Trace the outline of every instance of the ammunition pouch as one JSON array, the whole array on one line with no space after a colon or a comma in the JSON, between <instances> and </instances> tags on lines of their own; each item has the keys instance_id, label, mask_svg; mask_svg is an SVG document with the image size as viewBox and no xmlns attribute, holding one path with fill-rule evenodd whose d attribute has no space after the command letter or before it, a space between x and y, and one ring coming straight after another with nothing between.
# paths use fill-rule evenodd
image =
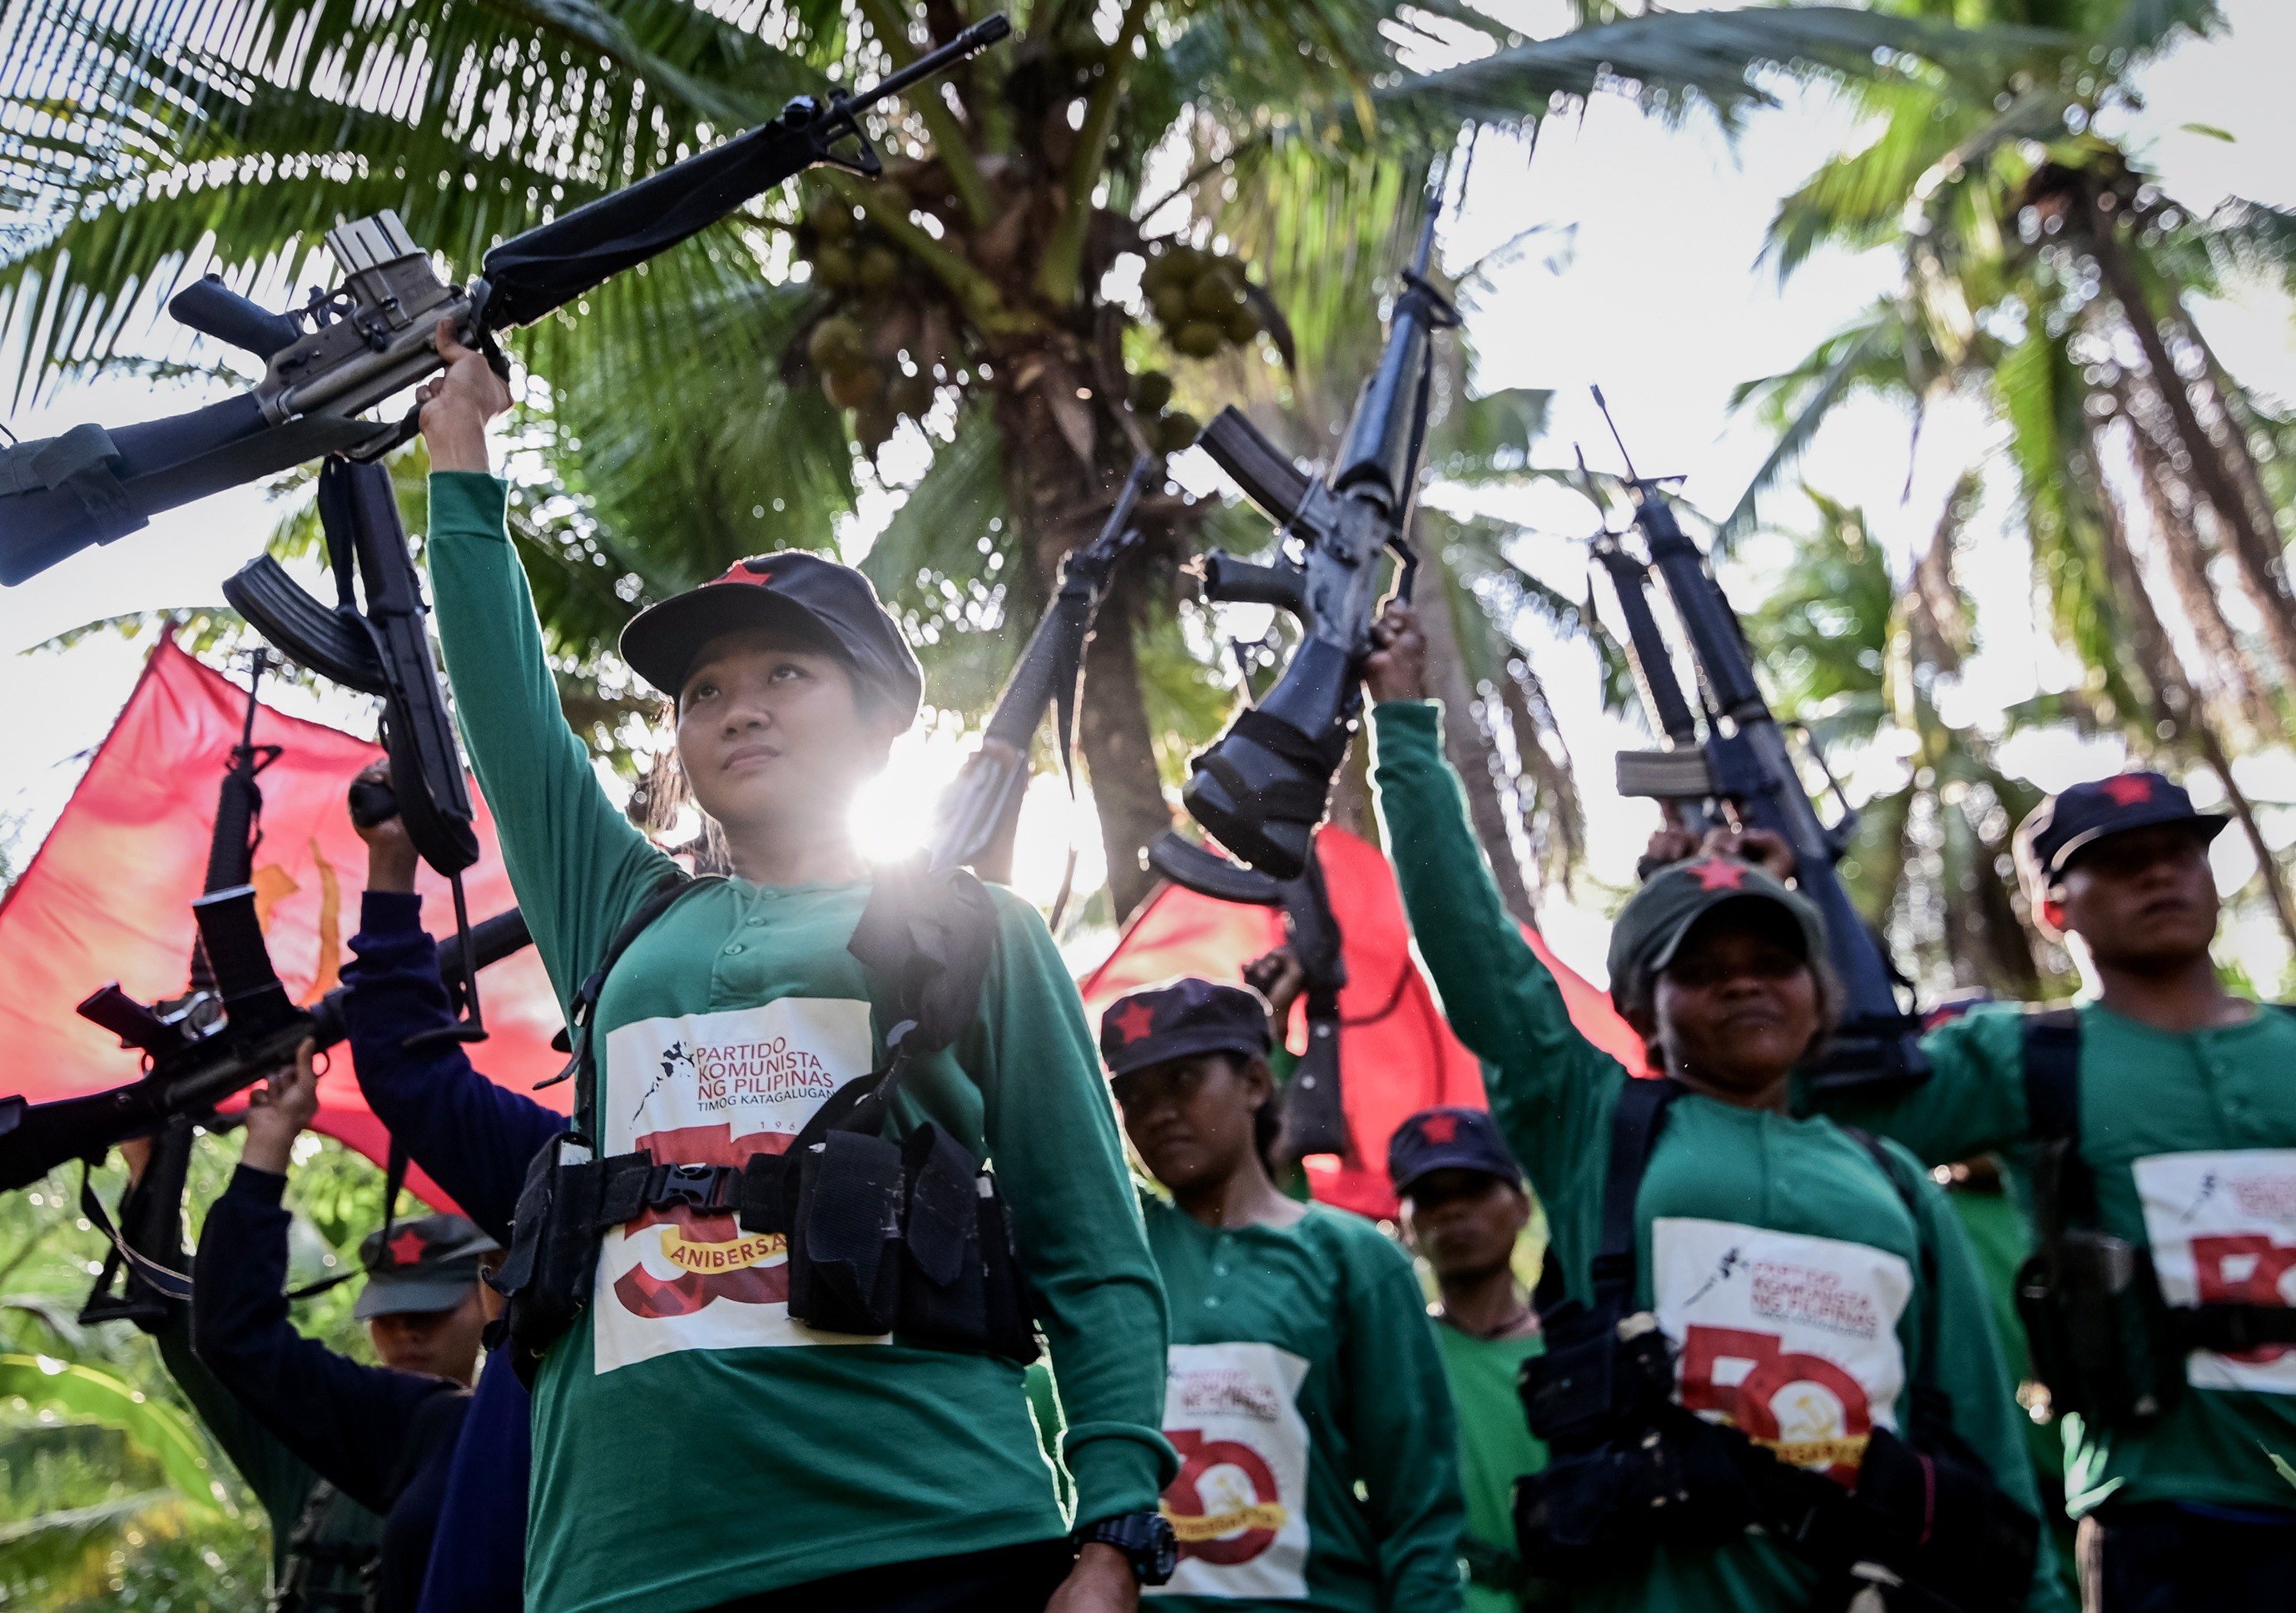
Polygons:
<instances>
[{"instance_id":1,"label":"ammunition pouch","mask_svg":"<svg viewBox=\"0 0 2296 1613\"><path fill-rule=\"evenodd\" d=\"M2100 1427L2138 1427L2155 1420L2182 1399L2184 1367L2174 1340L2174 1316L2161 1295L2148 1251L2119 1238L2085 1227L2061 1227L2020 1267L2015 1282L2016 1308L2026 1329L2035 1375L2049 1390L2052 1406L2059 1413L2072 1412Z\"/></svg>"}]
</instances>

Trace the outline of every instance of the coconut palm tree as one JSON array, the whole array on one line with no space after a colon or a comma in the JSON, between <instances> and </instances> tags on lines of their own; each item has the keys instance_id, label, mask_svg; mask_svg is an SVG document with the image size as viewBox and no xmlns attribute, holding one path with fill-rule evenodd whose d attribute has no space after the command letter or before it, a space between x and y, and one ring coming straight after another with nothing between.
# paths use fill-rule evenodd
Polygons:
<instances>
[{"instance_id":1,"label":"coconut palm tree","mask_svg":"<svg viewBox=\"0 0 2296 1613\"><path fill-rule=\"evenodd\" d=\"M1939 680L1956 677L1972 645L1971 605L1955 578L1956 555L1979 489L1973 476L1957 486L1927 544L1900 579L1860 510L1805 489L1818 518L1815 529L1795 534L1790 564L1745 621L1785 720L1804 725L1843 775L1859 753L1882 746L1900 758L1894 783L1858 803L1859 824L1841 870L1862 912L1891 934L1898 958L1933 994L1954 989L2032 1000L2060 981L2063 959L2036 951L2012 863L2009 836L2041 793L1999 768L1989 740L1977 729L1946 722L1935 701Z\"/></svg>"},{"instance_id":2,"label":"coconut palm tree","mask_svg":"<svg viewBox=\"0 0 2296 1613\"><path fill-rule=\"evenodd\" d=\"M2285 568L2290 424L2235 382L2202 337L2189 306L2235 273L2288 275L2296 260L2296 220L2254 204L2236 203L2207 218L2177 204L2121 149L2095 132L2098 114L2128 102L2130 72L2177 39L2222 24L2209 0L1988 0L1988 20L2071 29L2087 42L2053 76L2006 77L1987 98L1893 86L1856 89L1871 117L1865 144L1825 164L1779 207L1770 248L1789 277L1821 244L1894 245L1905 267L1901 285L1788 372L1741 389L1768 409L1780 438L1723 531L1748 528L1764 491L1784 475L1836 406L1862 391L1902 399L1915 416L1948 392L1980 399L2005 425L2005 457L2051 625L2089 671L2086 687L2047 709L2123 732L2136 753L2200 765L2216 774L2258 857L2261 893L2294 943L2296 914L2281 866L2228 762L2243 747L2289 743L2291 672L2296 672L2296 597Z\"/></svg>"},{"instance_id":3,"label":"coconut palm tree","mask_svg":"<svg viewBox=\"0 0 2296 1613\"><path fill-rule=\"evenodd\" d=\"M1423 177L1471 128L1527 129L1551 108L1615 86L1672 116L1698 106L1734 118L1765 102L1764 74L1978 82L2036 43L1830 7L1620 17L1603 0L1579 0L1579 31L1529 40L1483 11L1388 0L1028 2L1014 40L915 97L885 134L884 182L826 172L769 198L527 334L534 496L521 506L553 573L537 591L562 650L592 659L634 606L761 548L825 540L834 519L882 491L875 465L926 465L870 564L952 687L983 690L1019 636L1000 627L1044 598L1061 556L1095 526L1138 447L1178 448L1241 369L1275 366L1300 398L1344 398L1354 374L1320 362L1339 332L1363 324L1419 208ZM125 12L103 0L7 0L0 41L0 307L25 332L28 373L115 352L149 293L196 263L281 277L337 218L390 208L457 266L474 266L491 242L771 115L787 95L876 77L971 21L968 0L752 0L708 8L680 0L172 0ZM1146 505L1152 555L1119 588L1088 654L1082 736L1119 913L1145 891L1138 850L1169 821L1161 780L1179 761L1159 715L1205 701L1201 672L1160 693L1155 679L1188 666L1173 582L1209 518L1206 506L1168 494Z\"/></svg>"}]
</instances>

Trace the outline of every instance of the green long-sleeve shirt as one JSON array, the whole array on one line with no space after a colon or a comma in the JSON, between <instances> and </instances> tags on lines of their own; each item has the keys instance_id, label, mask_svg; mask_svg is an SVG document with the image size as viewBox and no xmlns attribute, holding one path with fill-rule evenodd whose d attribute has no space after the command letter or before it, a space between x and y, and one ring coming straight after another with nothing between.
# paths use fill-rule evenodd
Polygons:
<instances>
[{"instance_id":1,"label":"green long-sleeve shirt","mask_svg":"<svg viewBox=\"0 0 2296 1613\"><path fill-rule=\"evenodd\" d=\"M2152 1250L2166 1298L2177 1304L2224 1299L2285 1305L2296 1298L2296 1016L2264 1010L2243 1025L2179 1034L2156 1030L2092 1003L2081 1008L2080 1153L2094 1179L2102 1229ZM2296 1460L2296 1348L2275 1348L2239 1360L2197 1351L2187 1361L2188 1394L2151 1427L2111 1431L2067 1419L2067 1502L2076 1517L2111 1499L2289 1509L2296 1494L2273 1467L2269 1453ZM1842 1107L1841 1117L1899 1140L1925 1160L1940 1164L1997 1149L2021 1171L2030 1140L2023 1078L2022 1010L2008 1004L1977 1008L1930 1033L1931 1080L1894 1103Z\"/></svg>"},{"instance_id":2,"label":"green long-sleeve shirt","mask_svg":"<svg viewBox=\"0 0 2296 1613\"><path fill-rule=\"evenodd\" d=\"M1181 1541L1181 1565L1169 1585L1153 1593L1161 1607L1209 1612L1218 1608L1317 1609L1337 1613L1455 1613L1463 1606L1456 1546L1464 1522L1452 1405L1422 1292L1408 1258L1365 1220L1314 1204L1294 1225L1212 1229L1159 1199L1144 1206L1150 1240L1168 1293L1174 1321L1164 1429L1184 1461L1162 1502Z\"/></svg>"},{"instance_id":3,"label":"green long-sleeve shirt","mask_svg":"<svg viewBox=\"0 0 2296 1613\"><path fill-rule=\"evenodd\" d=\"M1016 1365L985 1356L818 1334L789 1319L783 1241L681 1210L648 1215L605 1237L590 1308L545 1360L536 1384L527 1601L536 1613L615 1609L672 1613L874 1566L1061 1537L1066 1530ZM977 1018L955 1045L910 1066L896 1109L901 1126L933 1121L999 1171L1057 1373L1080 1523L1152 1506L1176 1462L1160 1431L1167 1325L1162 1299L1079 1000L1039 917L1024 901L997 891L998 938ZM691 891L647 930L613 972L596 1010L603 1058L594 1110L603 1153L648 1147L662 1160L731 1164L784 1147L826 1097L881 1058L882 1021L848 942L868 894L867 882L769 888L738 880ZM525 917L562 1002L636 903L673 866L607 800L560 711L523 573L504 531L504 484L481 473L434 475L429 551L440 633L464 734Z\"/></svg>"},{"instance_id":4,"label":"green long-sleeve shirt","mask_svg":"<svg viewBox=\"0 0 2296 1613\"><path fill-rule=\"evenodd\" d=\"M1926 1368L1952 1400L1954 1426L2020 1503L2038 1510L1982 1291L1964 1236L1939 1191L1924 1180L1912 1210L1860 1143L1830 1121L1749 1110L1691 1095L1672 1105L1636 1202L1638 1296L1677 1347L1683 1403L1726 1419L1785 1458L1849 1480L1872 1428L1902 1427L1908 1387ZM1383 703L1374 710L1377 802L1416 942L1454 1031L1483 1059L1491 1108L1547 1211L1554 1259L1571 1295L1589 1297L1613 1110L1628 1074L1575 1030L1555 983L1508 918L1468 820L1463 791L1440 751L1439 709L1431 703ZM1657 1550L1579 1591L1574 1607L1694 1613L1766 1613L1808 1604L1815 1573L1784 1546L1752 1533L1713 1551ZM2035 1609L2064 1608L2046 1543L2028 1601ZM1922 1281L1924 1247L1935 1261L1936 1288Z\"/></svg>"}]
</instances>

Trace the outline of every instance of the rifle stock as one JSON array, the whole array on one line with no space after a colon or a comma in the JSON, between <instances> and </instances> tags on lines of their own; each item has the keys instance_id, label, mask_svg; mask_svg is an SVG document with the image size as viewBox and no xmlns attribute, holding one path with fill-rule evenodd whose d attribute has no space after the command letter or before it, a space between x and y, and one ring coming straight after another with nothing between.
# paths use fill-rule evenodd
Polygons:
<instances>
[{"instance_id":1,"label":"rifle stock","mask_svg":"<svg viewBox=\"0 0 2296 1613\"><path fill-rule=\"evenodd\" d=\"M1322 479L1306 478L1235 409L1223 409L1198 441L1302 550L1298 560L1281 550L1267 563L1242 562L1217 551L1204 563L1205 597L1274 605L1297 616L1304 636L1267 697L1236 719L1218 741L1195 759L1182 800L1200 825L1243 861L1283 880L1303 875L1361 704L1356 672L1367 650L1382 580L1378 559L1391 551L1398 558L1397 593L1407 600L1414 558L1407 539L1428 411L1433 333L1457 324L1456 311L1427 280L1438 208L1431 204L1412 266L1405 272L1380 361L1360 393L1338 457Z\"/></svg>"},{"instance_id":2,"label":"rifle stock","mask_svg":"<svg viewBox=\"0 0 2296 1613\"><path fill-rule=\"evenodd\" d=\"M0 584L15 585L93 544L109 543L144 527L156 513L332 455L375 459L414 434L414 418L365 419L368 410L441 367L432 333L443 318L499 364L494 333L531 323L620 272L671 248L808 168L828 163L873 177L882 165L857 118L864 110L1003 39L1010 25L997 13L860 94L794 97L774 119L494 247L470 286L441 283L424 251L390 211L340 224L326 239L345 278L340 287L287 313L271 314L217 282L194 282L170 301L179 321L264 358L267 373L252 391L193 412L109 432L93 424L0 451Z\"/></svg>"}]
</instances>

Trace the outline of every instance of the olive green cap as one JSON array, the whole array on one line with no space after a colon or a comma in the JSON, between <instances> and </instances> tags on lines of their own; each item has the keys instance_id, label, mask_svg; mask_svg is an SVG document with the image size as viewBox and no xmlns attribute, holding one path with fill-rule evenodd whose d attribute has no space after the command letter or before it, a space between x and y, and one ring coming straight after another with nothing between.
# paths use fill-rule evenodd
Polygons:
<instances>
[{"instance_id":1,"label":"olive green cap","mask_svg":"<svg viewBox=\"0 0 2296 1613\"><path fill-rule=\"evenodd\" d=\"M1671 865L1654 874L1629 901L1613 926L1608 956L1612 1001L1620 1005L1646 992L1647 984L1670 963L1692 927L1709 913L1732 901L1770 901L1784 909L1792 917L1801 939L1806 959L1823 959L1826 944L1823 919L1811 903L1763 869L1734 858L1707 855Z\"/></svg>"}]
</instances>

